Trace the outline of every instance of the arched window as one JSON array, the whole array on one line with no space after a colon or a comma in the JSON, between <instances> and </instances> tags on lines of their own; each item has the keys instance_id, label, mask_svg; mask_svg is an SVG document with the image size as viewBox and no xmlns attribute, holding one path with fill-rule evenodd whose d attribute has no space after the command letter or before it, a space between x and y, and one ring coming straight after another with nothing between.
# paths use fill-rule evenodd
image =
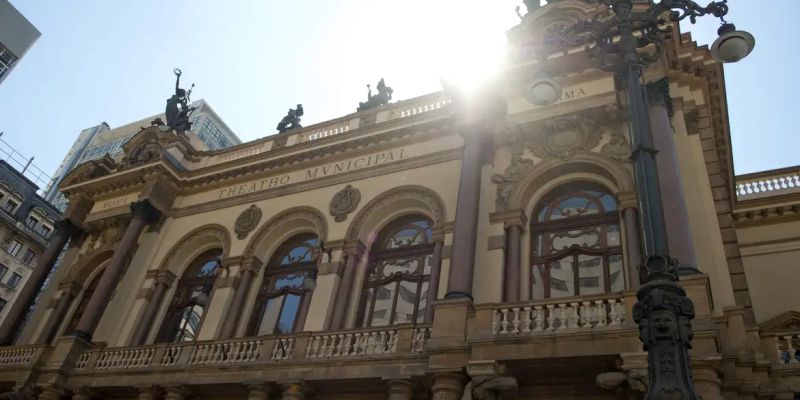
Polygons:
<instances>
[{"instance_id":1,"label":"arched window","mask_svg":"<svg viewBox=\"0 0 800 400\"><path fill-rule=\"evenodd\" d=\"M159 342L182 342L195 340L203 317L209 303L218 266L219 267L222 254L222 249L211 249L197 256L186 269L177 285L173 299L168 308L159 337Z\"/></svg>"},{"instance_id":2,"label":"arched window","mask_svg":"<svg viewBox=\"0 0 800 400\"><path fill-rule=\"evenodd\" d=\"M314 254L319 242L317 236L313 234L301 234L291 238L282 244L270 260L265 269L265 275L255 303L254 310L248 329L248 335L282 334L294 332L299 326L308 305L317 271Z\"/></svg>"},{"instance_id":3,"label":"arched window","mask_svg":"<svg viewBox=\"0 0 800 400\"><path fill-rule=\"evenodd\" d=\"M364 326L382 326L406 323L423 323L433 253L432 234L432 223L429 219L419 216L409 216L395 220L380 232L370 251L368 271L366 275L360 315Z\"/></svg>"},{"instance_id":4,"label":"arched window","mask_svg":"<svg viewBox=\"0 0 800 400\"><path fill-rule=\"evenodd\" d=\"M97 272L90 282L89 285L84 288L80 299L64 332L67 334L71 334L75 329L87 306L90 299L93 294L104 271L104 267Z\"/></svg>"},{"instance_id":5,"label":"arched window","mask_svg":"<svg viewBox=\"0 0 800 400\"><path fill-rule=\"evenodd\" d=\"M560 187L548 194L534 209L531 225L531 281L533 298L551 298L584 295L623 290L625 286L619 218L616 199L605 189L596 184L586 183L575 183Z\"/></svg>"}]
</instances>

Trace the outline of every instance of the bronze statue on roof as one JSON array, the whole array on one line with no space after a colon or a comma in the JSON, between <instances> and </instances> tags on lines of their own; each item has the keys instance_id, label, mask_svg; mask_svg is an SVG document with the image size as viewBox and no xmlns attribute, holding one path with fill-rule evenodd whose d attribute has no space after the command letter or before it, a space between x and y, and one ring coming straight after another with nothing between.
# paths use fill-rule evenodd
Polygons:
<instances>
[{"instance_id":1,"label":"bronze statue on roof","mask_svg":"<svg viewBox=\"0 0 800 400\"><path fill-rule=\"evenodd\" d=\"M173 129L179 133L185 133L191 129L191 123L189 119L190 114L197 108L189 106L191 92L194 86L193 83L188 91L179 87L182 73L181 69L175 68L173 71L176 76L175 93L167 101L165 113L166 121L166 125Z\"/></svg>"},{"instance_id":2,"label":"bronze statue on roof","mask_svg":"<svg viewBox=\"0 0 800 400\"><path fill-rule=\"evenodd\" d=\"M368 91L367 102L360 102L357 111L365 111L380 106L388 104L392 97L393 91L391 87L386 86L383 78L381 78L377 86L378 94L372 96L371 85L367 84Z\"/></svg>"}]
</instances>

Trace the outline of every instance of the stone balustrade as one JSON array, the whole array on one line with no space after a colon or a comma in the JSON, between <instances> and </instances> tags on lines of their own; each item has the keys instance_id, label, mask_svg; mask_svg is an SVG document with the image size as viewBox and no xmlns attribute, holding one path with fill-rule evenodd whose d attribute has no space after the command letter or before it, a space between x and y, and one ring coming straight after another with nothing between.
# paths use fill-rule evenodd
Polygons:
<instances>
[{"instance_id":1,"label":"stone balustrade","mask_svg":"<svg viewBox=\"0 0 800 400\"><path fill-rule=\"evenodd\" d=\"M443 108L451 104L452 100L449 98L443 96L443 94L438 94L438 96L430 98L427 97L413 102L399 103L393 111L392 119L403 118L425 113Z\"/></svg>"},{"instance_id":2,"label":"stone balustrade","mask_svg":"<svg viewBox=\"0 0 800 400\"><path fill-rule=\"evenodd\" d=\"M776 360L778 364L800 364L800 333L785 333L781 334L779 333L774 336L775 345L777 354L777 358Z\"/></svg>"},{"instance_id":3,"label":"stone balustrade","mask_svg":"<svg viewBox=\"0 0 800 400\"><path fill-rule=\"evenodd\" d=\"M622 294L615 294L611 293L598 298L588 297L557 299L520 304L497 306L493 311L491 331L493 335L506 336L529 335L539 333L566 330L589 330L609 326L623 325L627 317L626 307Z\"/></svg>"},{"instance_id":4,"label":"stone balustrade","mask_svg":"<svg viewBox=\"0 0 800 400\"><path fill-rule=\"evenodd\" d=\"M85 351L79 354L74 368L77 373L97 373L109 371L138 370L151 368L182 369L192 367L263 364L291 361L335 359L339 358L366 359L393 354L417 354L423 352L425 343L430 335L430 326L404 326L358 329L343 331L232 339L226 340L151 345L138 347L96 349ZM19 363L27 362L38 348L15 348L4 349L0 354L0 366L10 364L12 359Z\"/></svg>"},{"instance_id":5,"label":"stone balustrade","mask_svg":"<svg viewBox=\"0 0 800 400\"><path fill-rule=\"evenodd\" d=\"M0 348L0 369L9 367L20 366L25 366L32 365L44 349L44 346L40 345L30 346L12 347Z\"/></svg>"},{"instance_id":6,"label":"stone balustrade","mask_svg":"<svg viewBox=\"0 0 800 400\"><path fill-rule=\"evenodd\" d=\"M756 173L736 176L736 192L738 201L750 200L794 193L800 193L800 165L795 167L785 168L760 172Z\"/></svg>"},{"instance_id":7,"label":"stone balustrade","mask_svg":"<svg viewBox=\"0 0 800 400\"><path fill-rule=\"evenodd\" d=\"M346 332L339 333L315 335L311 337L311 342L306 351L306 359L355 357L385 354L392 354L397 352L397 342L398 338L396 329L383 329L379 330Z\"/></svg>"},{"instance_id":8,"label":"stone balustrade","mask_svg":"<svg viewBox=\"0 0 800 400\"><path fill-rule=\"evenodd\" d=\"M227 149L214 152L206 166L228 162L272 151L272 150L291 146L332 136L341 135L372 123L381 123L422 114L445 108L453 102L443 92L439 92L387 105L377 109L377 115L364 118L365 113L369 113L373 110L352 114L343 118L312 125L299 129L289 131L283 134L270 136L264 139L240 145Z\"/></svg>"}]
</instances>

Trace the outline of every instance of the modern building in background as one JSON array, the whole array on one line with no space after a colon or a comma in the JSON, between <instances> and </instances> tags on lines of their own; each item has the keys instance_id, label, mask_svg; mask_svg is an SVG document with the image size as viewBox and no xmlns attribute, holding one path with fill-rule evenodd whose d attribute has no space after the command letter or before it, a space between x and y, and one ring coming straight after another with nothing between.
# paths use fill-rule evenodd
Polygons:
<instances>
[{"instance_id":1,"label":"modern building in background","mask_svg":"<svg viewBox=\"0 0 800 400\"><path fill-rule=\"evenodd\" d=\"M62 211L66 208L67 200L59 191L59 184L64 177L77 166L88 161L99 159L108 154L113 158L121 156L122 152L122 146L143 127L149 126L151 121L158 117L164 119L164 114L157 114L113 129L105 122L82 131L55 172L43 196L47 200L53 203L55 207ZM191 114L192 124L190 135L195 135L204 143L208 150L216 150L226 148L242 142L224 122L207 102L201 99L194 102L190 106L198 108Z\"/></svg>"},{"instance_id":2,"label":"modern building in background","mask_svg":"<svg viewBox=\"0 0 800 400\"><path fill-rule=\"evenodd\" d=\"M0 0L0 84L4 80L19 61L34 44L41 34L17 9L12 6L8 0Z\"/></svg>"},{"instance_id":3,"label":"modern building in background","mask_svg":"<svg viewBox=\"0 0 800 400\"><path fill-rule=\"evenodd\" d=\"M35 268L39 256L45 251L51 232L53 232L56 219L60 216L60 212L49 203L37 194L38 186L21 172L4 160L0 160L0 324L4 319L8 310L16 299L19 292Z\"/></svg>"}]
</instances>

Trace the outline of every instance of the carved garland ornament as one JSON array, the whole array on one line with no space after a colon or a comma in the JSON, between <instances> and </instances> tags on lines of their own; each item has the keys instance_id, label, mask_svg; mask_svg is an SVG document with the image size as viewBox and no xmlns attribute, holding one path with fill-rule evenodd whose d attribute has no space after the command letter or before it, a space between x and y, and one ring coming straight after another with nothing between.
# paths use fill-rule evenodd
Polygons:
<instances>
[{"instance_id":1,"label":"carved garland ornament","mask_svg":"<svg viewBox=\"0 0 800 400\"><path fill-rule=\"evenodd\" d=\"M237 234L237 238L241 240L246 238L251 231L253 231L260 221L262 217L262 212L260 208L255 205L252 205L242 212L236 219L234 229Z\"/></svg>"},{"instance_id":2,"label":"carved garland ornament","mask_svg":"<svg viewBox=\"0 0 800 400\"><path fill-rule=\"evenodd\" d=\"M330 214L334 216L336 222L341 222L345 221L348 215L356 209L361 199L361 195L359 190L354 188L350 185L347 185L346 187L334 195L330 202L329 208Z\"/></svg>"}]
</instances>

